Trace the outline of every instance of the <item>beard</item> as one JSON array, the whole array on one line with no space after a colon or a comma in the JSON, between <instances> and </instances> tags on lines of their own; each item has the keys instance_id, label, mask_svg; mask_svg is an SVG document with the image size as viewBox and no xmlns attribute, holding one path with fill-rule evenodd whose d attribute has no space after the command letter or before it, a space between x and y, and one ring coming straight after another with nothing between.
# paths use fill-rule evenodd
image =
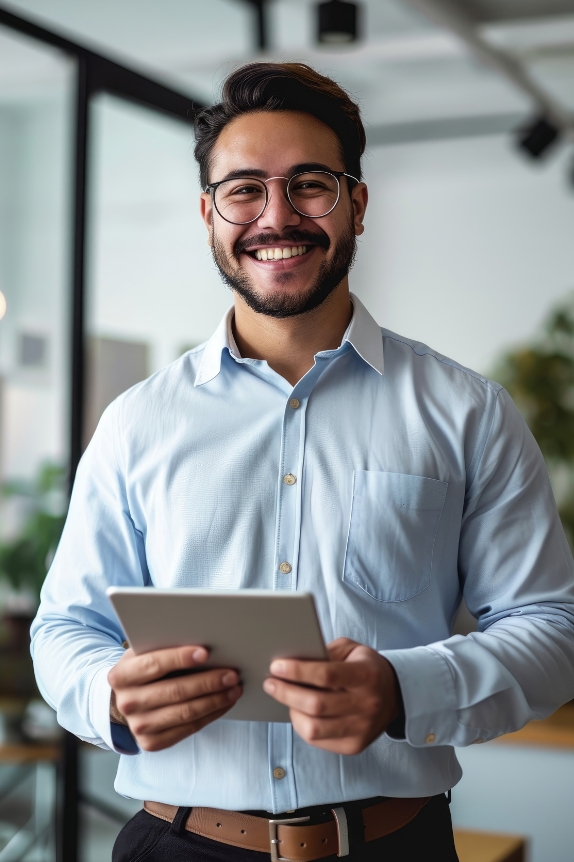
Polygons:
<instances>
[{"instance_id":1,"label":"beard","mask_svg":"<svg viewBox=\"0 0 574 862\"><path fill-rule=\"evenodd\" d=\"M322 262L314 282L295 294L280 290L281 285L288 285L296 276L291 272L276 272L272 274L277 289L267 293L259 292L239 263L239 256L248 242L239 240L235 245L232 256L228 255L214 230L213 236L212 255L224 283L243 298L247 305L255 312L276 318L286 318L308 313L323 303L347 275L354 262L357 244L352 222L336 244L331 260ZM249 244L260 244L271 245L286 241L293 245L313 244L328 250L331 244L328 236L307 231L293 230L282 235L268 233L249 238Z\"/></svg>"}]
</instances>

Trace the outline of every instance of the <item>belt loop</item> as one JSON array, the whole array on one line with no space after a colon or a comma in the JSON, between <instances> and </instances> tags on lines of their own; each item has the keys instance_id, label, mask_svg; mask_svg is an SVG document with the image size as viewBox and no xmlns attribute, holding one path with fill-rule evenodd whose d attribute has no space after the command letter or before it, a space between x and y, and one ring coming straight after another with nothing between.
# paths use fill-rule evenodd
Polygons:
<instances>
[{"instance_id":1,"label":"belt loop","mask_svg":"<svg viewBox=\"0 0 574 862\"><path fill-rule=\"evenodd\" d=\"M365 843L365 828L362 809L358 804L348 803L342 806L345 811L347 819L348 835L349 844L351 853L353 853Z\"/></svg>"},{"instance_id":2,"label":"belt loop","mask_svg":"<svg viewBox=\"0 0 574 862\"><path fill-rule=\"evenodd\" d=\"M449 789L446 794L447 801L450 806L451 803L452 794L451 789Z\"/></svg>"},{"instance_id":3,"label":"belt loop","mask_svg":"<svg viewBox=\"0 0 574 862\"><path fill-rule=\"evenodd\" d=\"M188 818L192 810L192 807L179 807L170 828L171 835L182 836Z\"/></svg>"},{"instance_id":4,"label":"belt loop","mask_svg":"<svg viewBox=\"0 0 574 862\"><path fill-rule=\"evenodd\" d=\"M331 810L337 825L338 841L338 848L337 857L349 856L349 839L347 819L346 813L343 807L332 808Z\"/></svg>"}]
</instances>

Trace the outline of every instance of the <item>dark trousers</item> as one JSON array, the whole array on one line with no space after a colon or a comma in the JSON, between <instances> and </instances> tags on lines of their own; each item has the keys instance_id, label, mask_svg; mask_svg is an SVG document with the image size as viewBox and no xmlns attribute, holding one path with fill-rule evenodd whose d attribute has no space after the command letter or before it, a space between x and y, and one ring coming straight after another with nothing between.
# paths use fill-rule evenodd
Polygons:
<instances>
[{"instance_id":1,"label":"dark trousers","mask_svg":"<svg viewBox=\"0 0 574 862\"><path fill-rule=\"evenodd\" d=\"M269 862L270 854L238 848L195 835L182 828L186 818L177 818L172 825L142 810L132 818L120 832L115 843L111 862ZM412 821L402 828L382 838L353 847L345 862L458 862L454 841L448 801L443 794L432 798ZM337 855L326 858L323 862L337 862Z\"/></svg>"}]
</instances>

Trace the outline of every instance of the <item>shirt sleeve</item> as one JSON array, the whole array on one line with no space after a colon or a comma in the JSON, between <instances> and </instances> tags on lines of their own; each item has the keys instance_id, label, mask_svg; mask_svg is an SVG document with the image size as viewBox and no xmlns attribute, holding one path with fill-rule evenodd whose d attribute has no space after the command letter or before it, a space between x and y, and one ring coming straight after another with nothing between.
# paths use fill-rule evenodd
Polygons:
<instances>
[{"instance_id":1,"label":"shirt sleeve","mask_svg":"<svg viewBox=\"0 0 574 862\"><path fill-rule=\"evenodd\" d=\"M464 511L462 515L458 567L465 600L470 611L478 620L478 632L415 648L383 651L397 673L405 707L407 740L412 746L445 745L463 746L488 740L519 729L531 720L544 718L574 696L574 564L556 508L546 467L536 442L507 393L502 389L496 398L490 426L468 472Z\"/></svg>"},{"instance_id":2,"label":"shirt sleeve","mask_svg":"<svg viewBox=\"0 0 574 862\"><path fill-rule=\"evenodd\" d=\"M59 545L42 590L40 607L31 629L33 658L38 686L43 697L57 712L59 724L80 738L101 747L128 753L124 745L114 743L109 713L111 688L107 679L108 672L123 654L124 634L105 592L108 586L145 586L149 580L142 536L136 529L130 516L116 444L118 402L114 402L105 412L78 468L67 519Z\"/></svg>"}]
</instances>

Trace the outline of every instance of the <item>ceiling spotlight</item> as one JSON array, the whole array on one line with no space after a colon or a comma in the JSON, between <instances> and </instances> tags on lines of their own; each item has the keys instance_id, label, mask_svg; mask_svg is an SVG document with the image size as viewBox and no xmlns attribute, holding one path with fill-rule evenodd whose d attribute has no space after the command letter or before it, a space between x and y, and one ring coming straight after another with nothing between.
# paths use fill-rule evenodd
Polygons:
<instances>
[{"instance_id":1,"label":"ceiling spotlight","mask_svg":"<svg viewBox=\"0 0 574 862\"><path fill-rule=\"evenodd\" d=\"M359 9L357 4L340 0L330 0L318 4L318 26L317 37L319 42L329 44L343 44L357 41L357 26Z\"/></svg>"},{"instance_id":2,"label":"ceiling spotlight","mask_svg":"<svg viewBox=\"0 0 574 862\"><path fill-rule=\"evenodd\" d=\"M551 146L556 143L561 133L561 129L546 117L540 117L518 131L518 145L533 158L537 159L542 157Z\"/></svg>"}]
</instances>

